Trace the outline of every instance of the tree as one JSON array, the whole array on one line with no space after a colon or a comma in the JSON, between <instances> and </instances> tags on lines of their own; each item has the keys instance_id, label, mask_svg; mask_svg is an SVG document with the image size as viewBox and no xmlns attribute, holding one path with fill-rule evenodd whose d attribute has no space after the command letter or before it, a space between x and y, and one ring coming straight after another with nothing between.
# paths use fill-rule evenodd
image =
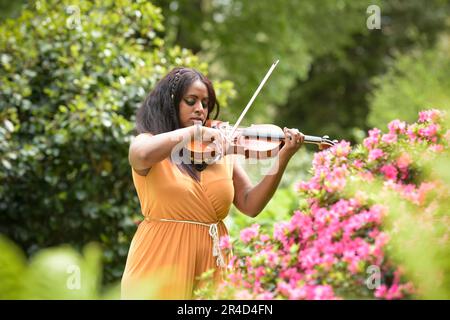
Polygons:
<instances>
[{"instance_id":1,"label":"tree","mask_svg":"<svg viewBox=\"0 0 450 320\"><path fill-rule=\"evenodd\" d=\"M368 2L360 1L321 1L319 6L313 1L296 1L282 0L275 3L269 0L253 1L234 0L230 1L188 1L182 0L169 2L159 1L169 22L167 40L199 51L199 55L211 63L211 71L224 79L231 79L236 85L237 94L230 109L235 114L243 109L272 63L279 58L280 62L264 89L249 112L246 122L266 120L274 115L274 104L281 105L286 103L289 91L295 84L296 78L305 79L314 57L336 50L344 45L352 42L351 33L365 25L364 15Z\"/></svg>"}]
</instances>

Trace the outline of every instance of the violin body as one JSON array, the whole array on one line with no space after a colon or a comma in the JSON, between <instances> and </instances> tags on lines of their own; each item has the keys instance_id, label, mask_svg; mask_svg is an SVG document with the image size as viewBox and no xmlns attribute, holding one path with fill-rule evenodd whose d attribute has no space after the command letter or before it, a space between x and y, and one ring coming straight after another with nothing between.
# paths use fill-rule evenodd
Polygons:
<instances>
[{"instance_id":1,"label":"violin body","mask_svg":"<svg viewBox=\"0 0 450 320\"><path fill-rule=\"evenodd\" d=\"M223 155L232 154L243 155L247 159L269 159L277 155L284 143L284 140L280 137L284 136L283 131L277 126L269 124L262 124L258 125L253 125L247 128L238 128L230 139L230 141ZM231 131L232 127L226 122L222 122L215 120L207 124L209 126L223 131L226 136Z\"/></svg>"}]
</instances>

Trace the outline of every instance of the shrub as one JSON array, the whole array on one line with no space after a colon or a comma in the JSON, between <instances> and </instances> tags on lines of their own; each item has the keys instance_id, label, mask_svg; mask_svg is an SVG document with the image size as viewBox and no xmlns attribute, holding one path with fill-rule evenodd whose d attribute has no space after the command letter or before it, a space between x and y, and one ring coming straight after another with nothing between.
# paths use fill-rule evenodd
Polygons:
<instances>
[{"instance_id":1,"label":"shrub","mask_svg":"<svg viewBox=\"0 0 450 320\"><path fill-rule=\"evenodd\" d=\"M448 253L448 228L449 178L441 178L446 166L430 167L430 163L449 162L448 149L450 133L445 126L445 120L442 113L436 110L420 112L418 122L409 125L399 120L392 121L388 126L389 132L383 133L377 128L371 129L363 144L352 148L348 142L342 141L328 150L317 153L313 161L313 176L308 180L297 184L298 196L303 200L289 221L277 223L272 234L267 233L256 224L241 231L239 240L221 239L222 250L231 250L232 242L235 255L229 265L230 273L214 293L206 287L196 293L198 298L259 299L313 299L374 298L395 299L417 297L449 298L448 283L450 257ZM422 256L428 258L428 262L416 265Z\"/></svg>"},{"instance_id":2,"label":"shrub","mask_svg":"<svg viewBox=\"0 0 450 320\"><path fill-rule=\"evenodd\" d=\"M413 122L419 111L430 106L439 106L444 110L450 110L450 97L448 88L450 87L450 79L448 75L450 72L450 48L448 44L450 36L447 32L441 36L441 40L434 48L421 51L414 51L411 53L397 56L392 66L387 73L375 78L373 82L376 88L370 98L370 113L367 118L368 122L371 126L380 126L394 119L399 118L409 122Z\"/></svg>"}]
</instances>

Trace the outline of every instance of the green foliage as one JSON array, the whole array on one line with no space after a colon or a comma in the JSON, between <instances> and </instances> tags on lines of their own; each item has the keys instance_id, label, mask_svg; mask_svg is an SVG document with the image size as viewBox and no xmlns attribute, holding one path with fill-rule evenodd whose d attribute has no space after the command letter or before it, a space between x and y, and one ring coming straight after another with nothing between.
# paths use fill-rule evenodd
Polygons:
<instances>
[{"instance_id":1,"label":"green foliage","mask_svg":"<svg viewBox=\"0 0 450 320\"><path fill-rule=\"evenodd\" d=\"M102 245L105 270L105 281L109 282L121 276L130 242L140 215L139 205L132 183L127 154L132 132L135 111L145 98L146 94L167 71L176 65L192 66L207 74L207 66L189 51L178 47L167 47L160 35L164 30L161 10L146 1L66 1L49 0L31 2L16 20L5 20L0 26L0 185L0 232L6 235L31 254L42 248L63 243L74 245L79 249L86 243L96 241ZM225 102L233 87L227 82L217 84L221 101Z\"/></svg>"},{"instance_id":2,"label":"green foliage","mask_svg":"<svg viewBox=\"0 0 450 320\"><path fill-rule=\"evenodd\" d=\"M442 38L440 45L433 49L427 50L423 52L415 52L410 54L399 56L391 70L386 74L374 79L374 84L378 87L374 92L372 97L370 114L368 118L369 123L373 126L379 127L383 124L393 119L401 117L407 121L411 121L419 111L429 108L438 107L443 109L450 110L450 95L449 91L450 85L450 46L449 44L450 36Z\"/></svg>"},{"instance_id":3,"label":"green foliage","mask_svg":"<svg viewBox=\"0 0 450 320\"><path fill-rule=\"evenodd\" d=\"M5 237L0 235L0 247L2 254L0 258L0 299L99 299L106 298L119 299L118 287L111 288L103 293L101 289L101 250L96 244L90 244L84 247L83 255L66 246L43 249L36 254L27 262L22 250Z\"/></svg>"},{"instance_id":4,"label":"green foliage","mask_svg":"<svg viewBox=\"0 0 450 320\"><path fill-rule=\"evenodd\" d=\"M245 215L239 211L236 207L232 206L226 221L227 225L232 236L238 235L241 230L257 222L261 225L270 229L274 224L274 222L287 220L291 216L294 209L298 207L300 201L304 201L304 199L299 200L294 189L294 183L300 180L304 180L308 178L310 174L304 168L309 168L312 160L312 154L303 148L291 159L281 180L278 188L274 195L257 218L252 218ZM272 166L276 160L270 161L260 161L254 165L249 162L241 162L242 166L248 175L254 186L258 183Z\"/></svg>"},{"instance_id":5,"label":"green foliage","mask_svg":"<svg viewBox=\"0 0 450 320\"><path fill-rule=\"evenodd\" d=\"M288 219L298 204L298 200L294 191L293 188L285 188L283 189L278 189L276 193L256 219L247 216L239 212L239 210L233 206L230 212L227 220L227 224L229 228L229 233L232 235L237 236L242 229L249 227L257 221L260 225L270 229L276 221L283 221Z\"/></svg>"}]
</instances>

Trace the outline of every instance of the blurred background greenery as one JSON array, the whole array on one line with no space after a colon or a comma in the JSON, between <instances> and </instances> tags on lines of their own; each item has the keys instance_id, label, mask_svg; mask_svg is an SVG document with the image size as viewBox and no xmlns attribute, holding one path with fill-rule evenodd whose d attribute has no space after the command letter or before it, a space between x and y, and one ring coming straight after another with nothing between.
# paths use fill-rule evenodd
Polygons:
<instances>
[{"instance_id":1,"label":"blurred background greenery","mask_svg":"<svg viewBox=\"0 0 450 320\"><path fill-rule=\"evenodd\" d=\"M61 249L70 259L82 261L83 248L90 242L98 243L99 247L90 251L102 252L98 269L89 269L106 285L117 283L121 276L130 242L141 216L127 158L128 146L132 135L135 110L157 81L173 66L182 65L198 68L212 79L223 107L221 119L234 123L274 59L281 59L279 64L252 107L243 124L266 123L298 128L304 133L360 142L368 128L376 126L383 130L391 119L415 121L418 110L431 108L450 109L450 0L375 1L349 0L300 1L188 0L171 1L107 0L86 1L68 0L13 1L0 0L0 233L15 243L2 239L2 245L9 248L18 269L24 268L25 261L41 254L39 250L64 244L71 246ZM298 201L292 188L294 182L307 178L314 148L308 146L292 160L275 196L257 220L247 218L232 208L228 222L233 237L241 228L255 222L270 226L276 221L288 218ZM379 5L381 12L381 29L367 29L368 5ZM261 179L261 167L245 166L254 184ZM94 289L84 294L86 298L103 298L94 276ZM5 295L0 287L0 297L25 297L18 288L17 295ZM95 267L97 261L93 252L87 260ZM6 272L18 272L5 267ZM26 297L38 297L32 293Z\"/></svg>"}]
</instances>

